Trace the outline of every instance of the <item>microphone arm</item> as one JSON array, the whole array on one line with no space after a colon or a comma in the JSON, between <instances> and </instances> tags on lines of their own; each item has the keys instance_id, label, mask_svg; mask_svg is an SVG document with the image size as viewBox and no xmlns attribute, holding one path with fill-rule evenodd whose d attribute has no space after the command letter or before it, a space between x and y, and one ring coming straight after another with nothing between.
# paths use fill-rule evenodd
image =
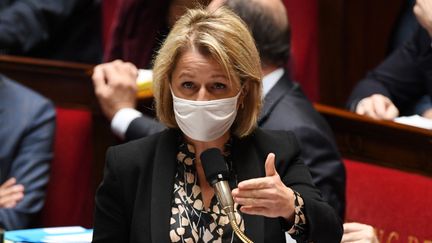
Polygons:
<instances>
[{"instance_id":1,"label":"microphone arm","mask_svg":"<svg viewBox=\"0 0 432 243\"><path fill-rule=\"evenodd\" d=\"M211 148L204 151L200 156L201 160L207 180L213 187L218 201L224 211L227 215L230 223L234 231L239 238L245 243L253 243L241 230L238 226L236 220L234 207L234 203L233 199L231 195L231 190L228 183L229 174L227 166L223 157L220 150L216 148Z\"/></svg>"}]
</instances>

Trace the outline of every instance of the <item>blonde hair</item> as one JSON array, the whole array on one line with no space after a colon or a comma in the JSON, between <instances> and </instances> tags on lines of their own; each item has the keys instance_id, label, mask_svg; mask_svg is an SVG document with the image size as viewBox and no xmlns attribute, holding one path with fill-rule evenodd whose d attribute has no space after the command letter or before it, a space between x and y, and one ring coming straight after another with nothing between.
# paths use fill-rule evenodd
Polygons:
<instances>
[{"instance_id":1,"label":"blonde hair","mask_svg":"<svg viewBox=\"0 0 432 243\"><path fill-rule=\"evenodd\" d=\"M153 69L154 94L156 106L156 112L158 119L168 127L178 127L175 118L170 87L171 76L180 56L187 51L193 49L198 50L201 54L209 56L217 62L232 82L236 82L242 88L241 103L235 120L231 129L233 134L240 137L250 134L257 125L257 121L261 106L261 82L262 76L259 55L252 37L245 24L236 14L224 7L211 11L200 9L190 9L176 23L163 44L156 57Z\"/></svg>"}]
</instances>

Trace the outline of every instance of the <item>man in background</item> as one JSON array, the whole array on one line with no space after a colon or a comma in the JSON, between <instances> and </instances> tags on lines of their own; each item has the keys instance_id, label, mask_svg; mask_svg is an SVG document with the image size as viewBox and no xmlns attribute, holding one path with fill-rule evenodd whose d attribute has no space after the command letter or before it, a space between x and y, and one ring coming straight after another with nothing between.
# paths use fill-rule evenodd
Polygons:
<instances>
[{"instance_id":1,"label":"man in background","mask_svg":"<svg viewBox=\"0 0 432 243\"><path fill-rule=\"evenodd\" d=\"M33 226L38 215L44 204L46 187L49 177L50 160L52 159L52 146L54 137L55 121L55 111L51 102L27 88L11 80L4 76L0 75L0 198L0 227L7 230L19 229Z\"/></svg>"},{"instance_id":2,"label":"man in background","mask_svg":"<svg viewBox=\"0 0 432 243\"><path fill-rule=\"evenodd\" d=\"M101 18L101 0L39 0L33 1L11 0L0 0L0 54L15 55L60 60L90 63L100 63L102 54L102 50L101 31L102 27Z\"/></svg>"},{"instance_id":3,"label":"man in background","mask_svg":"<svg viewBox=\"0 0 432 243\"><path fill-rule=\"evenodd\" d=\"M428 0L417 0L413 10L420 25L410 40L395 51L374 70L368 74L366 78L357 84L350 97L347 104L349 109L359 114L369 116L375 119L381 119L392 120L401 114L406 116L419 101L422 98L426 96L430 99L432 95L432 49L431 45L432 27L432 1ZM428 104L423 110L418 112L424 117L432 119L432 110Z\"/></svg>"}]
</instances>

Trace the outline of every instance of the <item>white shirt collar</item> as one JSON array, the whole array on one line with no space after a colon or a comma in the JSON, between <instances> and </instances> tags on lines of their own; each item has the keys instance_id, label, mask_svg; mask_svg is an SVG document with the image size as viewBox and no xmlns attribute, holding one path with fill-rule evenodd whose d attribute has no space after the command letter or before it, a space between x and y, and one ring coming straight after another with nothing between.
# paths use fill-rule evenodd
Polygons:
<instances>
[{"instance_id":1,"label":"white shirt collar","mask_svg":"<svg viewBox=\"0 0 432 243\"><path fill-rule=\"evenodd\" d=\"M264 99L264 98L268 93L274 86L277 82L283 75L284 74L284 70L283 68L279 68L264 76L262 81L263 89L263 94L262 98Z\"/></svg>"}]
</instances>

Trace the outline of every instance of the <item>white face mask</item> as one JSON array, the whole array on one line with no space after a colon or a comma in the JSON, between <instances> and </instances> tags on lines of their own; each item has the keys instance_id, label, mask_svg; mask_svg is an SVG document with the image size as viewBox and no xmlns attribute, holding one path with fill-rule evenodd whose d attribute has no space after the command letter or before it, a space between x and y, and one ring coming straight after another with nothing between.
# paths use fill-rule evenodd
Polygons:
<instances>
[{"instance_id":1,"label":"white face mask","mask_svg":"<svg viewBox=\"0 0 432 243\"><path fill-rule=\"evenodd\" d=\"M220 137L229 130L236 117L237 111L237 101L241 91L235 97L206 101L196 101L179 98L177 97L171 92L173 97L173 107L176 121L182 132L192 139L205 142L212 141Z\"/></svg>"}]
</instances>

